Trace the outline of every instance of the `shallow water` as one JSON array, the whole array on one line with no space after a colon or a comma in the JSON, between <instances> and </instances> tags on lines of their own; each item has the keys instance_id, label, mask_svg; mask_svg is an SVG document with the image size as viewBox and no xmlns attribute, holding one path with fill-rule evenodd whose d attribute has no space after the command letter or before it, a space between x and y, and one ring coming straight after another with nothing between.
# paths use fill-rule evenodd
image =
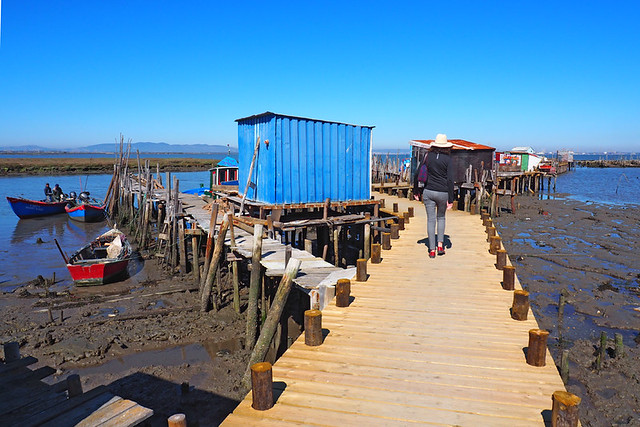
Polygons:
<instances>
[{"instance_id":1,"label":"shallow water","mask_svg":"<svg viewBox=\"0 0 640 427\"><path fill-rule=\"evenodd\" d=\"M83 223L70 220L66 213L45 217L26 219L19 219L12 210L5 197L0 203L0 250L0 292L10 292L18 285L31 281L40 275L50 280L55 272L58 287L62 289L73 284L62 257L55 243L56 239L66 254L71 254L108 229L109 225L106 221L95 223ZM105 197L111 178L110 174L92 175L32 176L8 177L0 177L0 193L4 196L21 196L29 199L40 200L44 198L43 187L48 182L52 187L57 182L66 194L72 191L80 194L80 189L87 189L95 199L101 200ZM200 172L178 172L171 175L179 178L181 189L197 188L201 185L209 186L209 171ZM163 180L167 177L163 173Z\"/></svg>"}]
</instances>

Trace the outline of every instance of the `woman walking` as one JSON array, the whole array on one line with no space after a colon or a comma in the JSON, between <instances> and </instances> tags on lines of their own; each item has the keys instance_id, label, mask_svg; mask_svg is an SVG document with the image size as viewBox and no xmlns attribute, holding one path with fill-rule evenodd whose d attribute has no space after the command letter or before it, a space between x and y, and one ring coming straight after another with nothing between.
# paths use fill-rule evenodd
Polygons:
<instances>
[{"instance_id":1,"label":"woman walking","mask_svg":"<svg viewBox=\"0 0 640 427\"><path fill-rule=\"evenodd\" d=\"M450 152L453 144L448 142L446 134L438 134L425 157L419 165L414 186L414 192L416 200L421 192L427 215L427 228L430 258L435 258L436 254L445 255L444 241L445 223L445 214L453 205L454 192L453 187L453 171Z\"/></svg>"}]
</instances>

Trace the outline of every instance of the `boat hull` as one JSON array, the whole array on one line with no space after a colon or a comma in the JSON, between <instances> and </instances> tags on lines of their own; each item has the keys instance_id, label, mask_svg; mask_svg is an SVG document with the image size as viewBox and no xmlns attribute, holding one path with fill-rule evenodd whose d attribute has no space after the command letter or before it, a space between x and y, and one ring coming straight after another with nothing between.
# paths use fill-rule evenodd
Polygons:
<instances>
[{"instance_id":1,"label":"boat hull","mask_svg":"<svg viewBox=\"0 0 640 427\"><path fill-rule=\"evenodd\" d=\"M86 286L107 284L118 280L124 273L128 265L128 259L109 262L89 263L67 264L67 268L70 273L73 280L79 286Z\"/></svg>"},{"instance_id":2,"label":"boat hull","mask_svg":"<svg viewBox=\"0 0 640 427\"><path fill-rule=\"evenodd\" d=\"M6 197L12 209L17 216L22 219L34 218L35 217L48 216L66 212L65 211L66 202L48 202L36 201L22 198Z\"/></svg>"},{"instance_id":3,"label":"boat hull","mask_svg":"<svg viewBox=\"0 0 640 427\"><path fill-rule=\"evenodd\" d=\"M104 207L84 204L73 207L65 206L65 210L67 213L70 219L81 222L97 222L101 221L105 219L105 212Z\"/></svg>"}]
</instances>

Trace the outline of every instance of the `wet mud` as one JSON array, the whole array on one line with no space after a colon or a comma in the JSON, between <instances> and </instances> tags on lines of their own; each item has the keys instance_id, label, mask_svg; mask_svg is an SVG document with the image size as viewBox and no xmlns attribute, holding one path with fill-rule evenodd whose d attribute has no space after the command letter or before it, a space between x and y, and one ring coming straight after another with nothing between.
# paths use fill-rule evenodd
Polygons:
<instances>
[{"instance_id":1,"label":"wet mud","mask_svg":"<svg viewBox=\"0 0 640 427\"><path fill-rule=\"evenodd\" d=\"M563 350L569 350L569 376L567 390L581 397L580 418L584 426L621 425L640 425L640 285L640 209L636 207L617 207L557 199L542 199L532 196L518 196L516 200L516 213L509 212L505 203L499 217L493 218L521 284L529 291L532 309L541 328L550 331L549 347L557 367ZM599 365L596 361L602 332L608 334L605 355ZM614 334L621 334L624 344L624 355L615 354Z\"/></svg>"},{"instance_id":2,"label":"wet mud","mask_svg":"<svg viewBox=\"0 0 640 427\"><path fill-rule=\"evenodd\" d=\"M247 393L239 386L248 362L248 352L244 348L245 318L235 313L229 303L216 312L200 313L198 289L191 275L171 275L152 258L134 264L132 278L109 285L58 289L45 278L36 279L0 296L0 308L3 314L0 323L0 342L19 341L21 355L35 356L39 362L30 368L49 366L57 369L57 373L45 380L54 383L72 374L79 374L85 391L103 384L120 397L131 399L155 411L150 425L166 426L167 418L175 413L185 413L190 425L218 425ZM230 289L225 289L223 280L223 294L230 295Z\"/></svg>"}]
</instances>

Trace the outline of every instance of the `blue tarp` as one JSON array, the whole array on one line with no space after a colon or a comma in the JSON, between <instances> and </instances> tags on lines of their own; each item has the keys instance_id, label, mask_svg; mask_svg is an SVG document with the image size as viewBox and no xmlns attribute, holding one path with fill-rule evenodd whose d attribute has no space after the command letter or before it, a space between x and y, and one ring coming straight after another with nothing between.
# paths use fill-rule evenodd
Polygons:
<instances>
[{"instance_id":1,"label":"blue tarp","mask_svg":"<svg viewBox=\"0 0 640 427\"><path fill-rule=\"evenodd\" d=\"M235 159L229 156L228 156L223 159L216 165L219 167L238 167L239 165L238 161Z\"/></svg>"}]
</instances>

